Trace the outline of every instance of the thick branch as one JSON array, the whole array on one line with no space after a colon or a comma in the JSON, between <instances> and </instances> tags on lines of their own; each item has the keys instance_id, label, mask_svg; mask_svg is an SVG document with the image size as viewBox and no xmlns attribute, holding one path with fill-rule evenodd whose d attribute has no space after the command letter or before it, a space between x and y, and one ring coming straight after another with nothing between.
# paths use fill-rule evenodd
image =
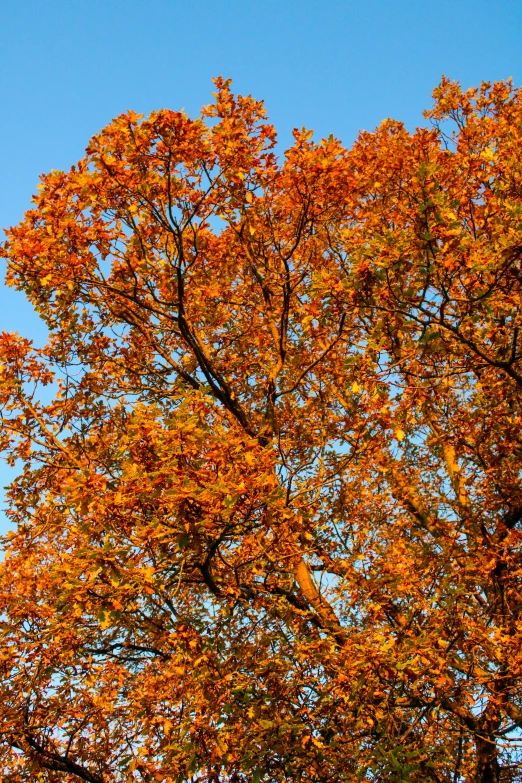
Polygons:
<instances>
[{"instance_id":1,"label":"thick branch","mask_svg":"<svg viewBox=\"0 0 522 783\"><path fill-rule=\"evenodd\" d=\"M62 756L52 751L48 750L33 737L25 733L23 740L18 741L15 739L11 744L16 748L26 753L29 747L31 754L37 758L39 764L44 768L52 771L69 773L88 783L103 783L103 777L91 772L81 765L65 756Z\"/></svg>"},{"instance_id":2,"label":"thick branch","mask_svg":"<svg viewBox=\"0 0 522 783\"><path fill-rule=\"evenodd\" d=\"M310 571L305 561L301 557L294 571L295 578L307 602L315 611L322 621L325 628L337 632L335 634L344 633L334 610L326 599L322 596L317 587Z\"/></svg>"}]
</instances>

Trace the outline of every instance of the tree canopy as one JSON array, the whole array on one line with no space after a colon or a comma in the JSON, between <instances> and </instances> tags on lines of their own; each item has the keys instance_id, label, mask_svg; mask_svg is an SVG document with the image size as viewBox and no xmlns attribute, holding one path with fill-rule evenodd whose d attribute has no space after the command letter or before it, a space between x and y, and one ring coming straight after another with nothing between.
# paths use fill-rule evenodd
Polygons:
<instances>
[{"instance_id":1,"label":"tree canopy","mask_svg":"<svg viewBox=\"0 0 522 783\"><path fill-rule=\"evenodd\" d=\"M412 132L390 119L346 149L333 135L317 143L308 130L294 131L294 143L279 159L262 102L232 94L230 82L217 78L215 99L196 120L173 110L121 115L91 140L84 158L69 171L43 175L33 207L4 243L8 283L24 292L50 331L44 349L5 331L0 337L1 450L19 474L7 491L13 530L5 537L0 576L0 763L5 781L164 782L413 781L496 783L517 780L522 719L521 397L522 387L522 94L508 81L465 91L445 78L436 90L426 126Z\"/></svg>"}]
</instances>

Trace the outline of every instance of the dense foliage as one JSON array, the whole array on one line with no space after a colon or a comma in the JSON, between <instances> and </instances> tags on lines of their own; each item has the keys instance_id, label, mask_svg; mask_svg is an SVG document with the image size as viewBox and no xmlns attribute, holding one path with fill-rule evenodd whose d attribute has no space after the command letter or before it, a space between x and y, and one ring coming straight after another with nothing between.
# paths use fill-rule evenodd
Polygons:
<instances>
[{"instance_id":1,"label":"dense foliage","mask_svg":"<svg viewBox=\"0 0 522 783\"><path fill-rule=\"evenodd\" d=\"M121 115L93 139L77 167L45 176L23 223L7 232L8 283L23 290L50 329L43 350L16 334L0 335L1 449L20 474L8 491L12 524L0 573L1 653L0 764L4 781L210 781L481 781L516 780L522 720L522 560L521 556L522 356L520 328L522 296L522 94L507 81L467 92L443 79L426 127L412 133L390 119L346 149L333 136L318 143L303 129L280 161L274 154L275 134L259 101L231 94L229 83L218 79L215 101L195 120L174 111Z\"/></svg>"}]
</instances>

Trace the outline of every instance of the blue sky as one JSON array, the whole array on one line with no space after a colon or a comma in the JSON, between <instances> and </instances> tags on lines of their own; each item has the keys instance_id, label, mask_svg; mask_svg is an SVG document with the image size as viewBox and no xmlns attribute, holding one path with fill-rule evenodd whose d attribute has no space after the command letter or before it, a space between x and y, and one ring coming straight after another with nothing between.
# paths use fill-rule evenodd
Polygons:
<instances>
[{"instance_id":1,"label":"blue sky","mask_svg":"<svg viewBox=\"0 0 522 783\"><path fill-rule=\"evenodd\" d=\"M21 0L1 0L2 49L0 71L0 102L3 120L0 126L0 226L16 224L28 207L40 173L53 169L67 169L81 156L90 136L121 112L131 108L142 113L165 106L194 114L211 99L213 75L232 77L236 91L264 99L270 116L278 130L282 149L289 141L292 127L308 126L320 137L333 133L349 146L361 128L372 129L387 116L402 120L411 128L422 123L422 110L431 104L431 92L443 73L467 86L512 76L516 85L522 85L522 2L518 0L440 0L436 3L419 0L242 0ZM45 333L23 297L0 284L0 329L19 332L41 343ZM9 472L0 465L0 485L8 481Z\"/></svg>"}]
</instances>

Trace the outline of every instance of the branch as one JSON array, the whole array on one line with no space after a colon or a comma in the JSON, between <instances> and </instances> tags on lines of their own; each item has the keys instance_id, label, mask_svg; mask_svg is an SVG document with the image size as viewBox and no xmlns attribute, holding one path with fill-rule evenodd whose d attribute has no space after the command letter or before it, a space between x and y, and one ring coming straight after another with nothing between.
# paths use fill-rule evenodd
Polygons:
<instances>
[{"instance_id":1,"label":"branch","mask_svg":"<svg viewBox=\"0 0 522 783\"><path fill-rule=\"evenodd\" d=\"M434 415L433 411L427 410L426 414L429 426L433 434L442 446L443 454L452 486L461 507L470 510L470 502L460 470L460 466L458 463L454 447L442 433L437 420Z\"/></svg>"},{"instance_id":2,"label":"branch","mask_svg":"<svg viewBox=\"0 0 522 783\"><path fill-rule=\"evenodd\" d=\"M345 318L345 313L342 313L340 321L338 335L319 356L318 358L302 371L294 385L288 389L283 390L276 395L279 397L291 393L297 388L304 377L318 364L322 361L335 346L342 336Z\"/></svg>"},{"instance_id":3,"label":"branch","mask_svg":"<svg viewBox=\"0 0 522 783\"><path fill-rule=\"evenodd\" d=\"M432 534L436 533L437 521L424 506L421 499L414 489L410 479L401 472L401 464L390 459L383 464L386 477L390 485L392 495L403 507L408 512L415 522L419 523ZM392 462L391 468L389 463Z\"/></svg>"},{"instance_id":4,"label":"branch","mask_svg":"<svg viewBox=\"0 0 522 783\"><path fill-rule=\"evenodd\" d=\"M103 777L91 772L81 765L66 757L52 751L46 749L34 738L27 734L23 738L31 750L36 756L40 765L44 768L52 771L69 773L88 783L104 783ZM15 739L11 743L12 746L23 752L28 752L23 741L20 742Z\"/></svg>"},{"instance_id":5,"label":"branch","mask_svg":"<svg viewBox=\"0 0 522 783\"><path fill-rule=\"evenodd\" d=\"M342 639L342 644L346 643L343 635L344 631L340 623L334 610L330 604L321 594L318 589L307 565L302 557L296 567L294 573L295 578L307 602L315 611L322 622L323 629L328 630L335 633L336 638Z\"/></svg>"}]
</instances>

